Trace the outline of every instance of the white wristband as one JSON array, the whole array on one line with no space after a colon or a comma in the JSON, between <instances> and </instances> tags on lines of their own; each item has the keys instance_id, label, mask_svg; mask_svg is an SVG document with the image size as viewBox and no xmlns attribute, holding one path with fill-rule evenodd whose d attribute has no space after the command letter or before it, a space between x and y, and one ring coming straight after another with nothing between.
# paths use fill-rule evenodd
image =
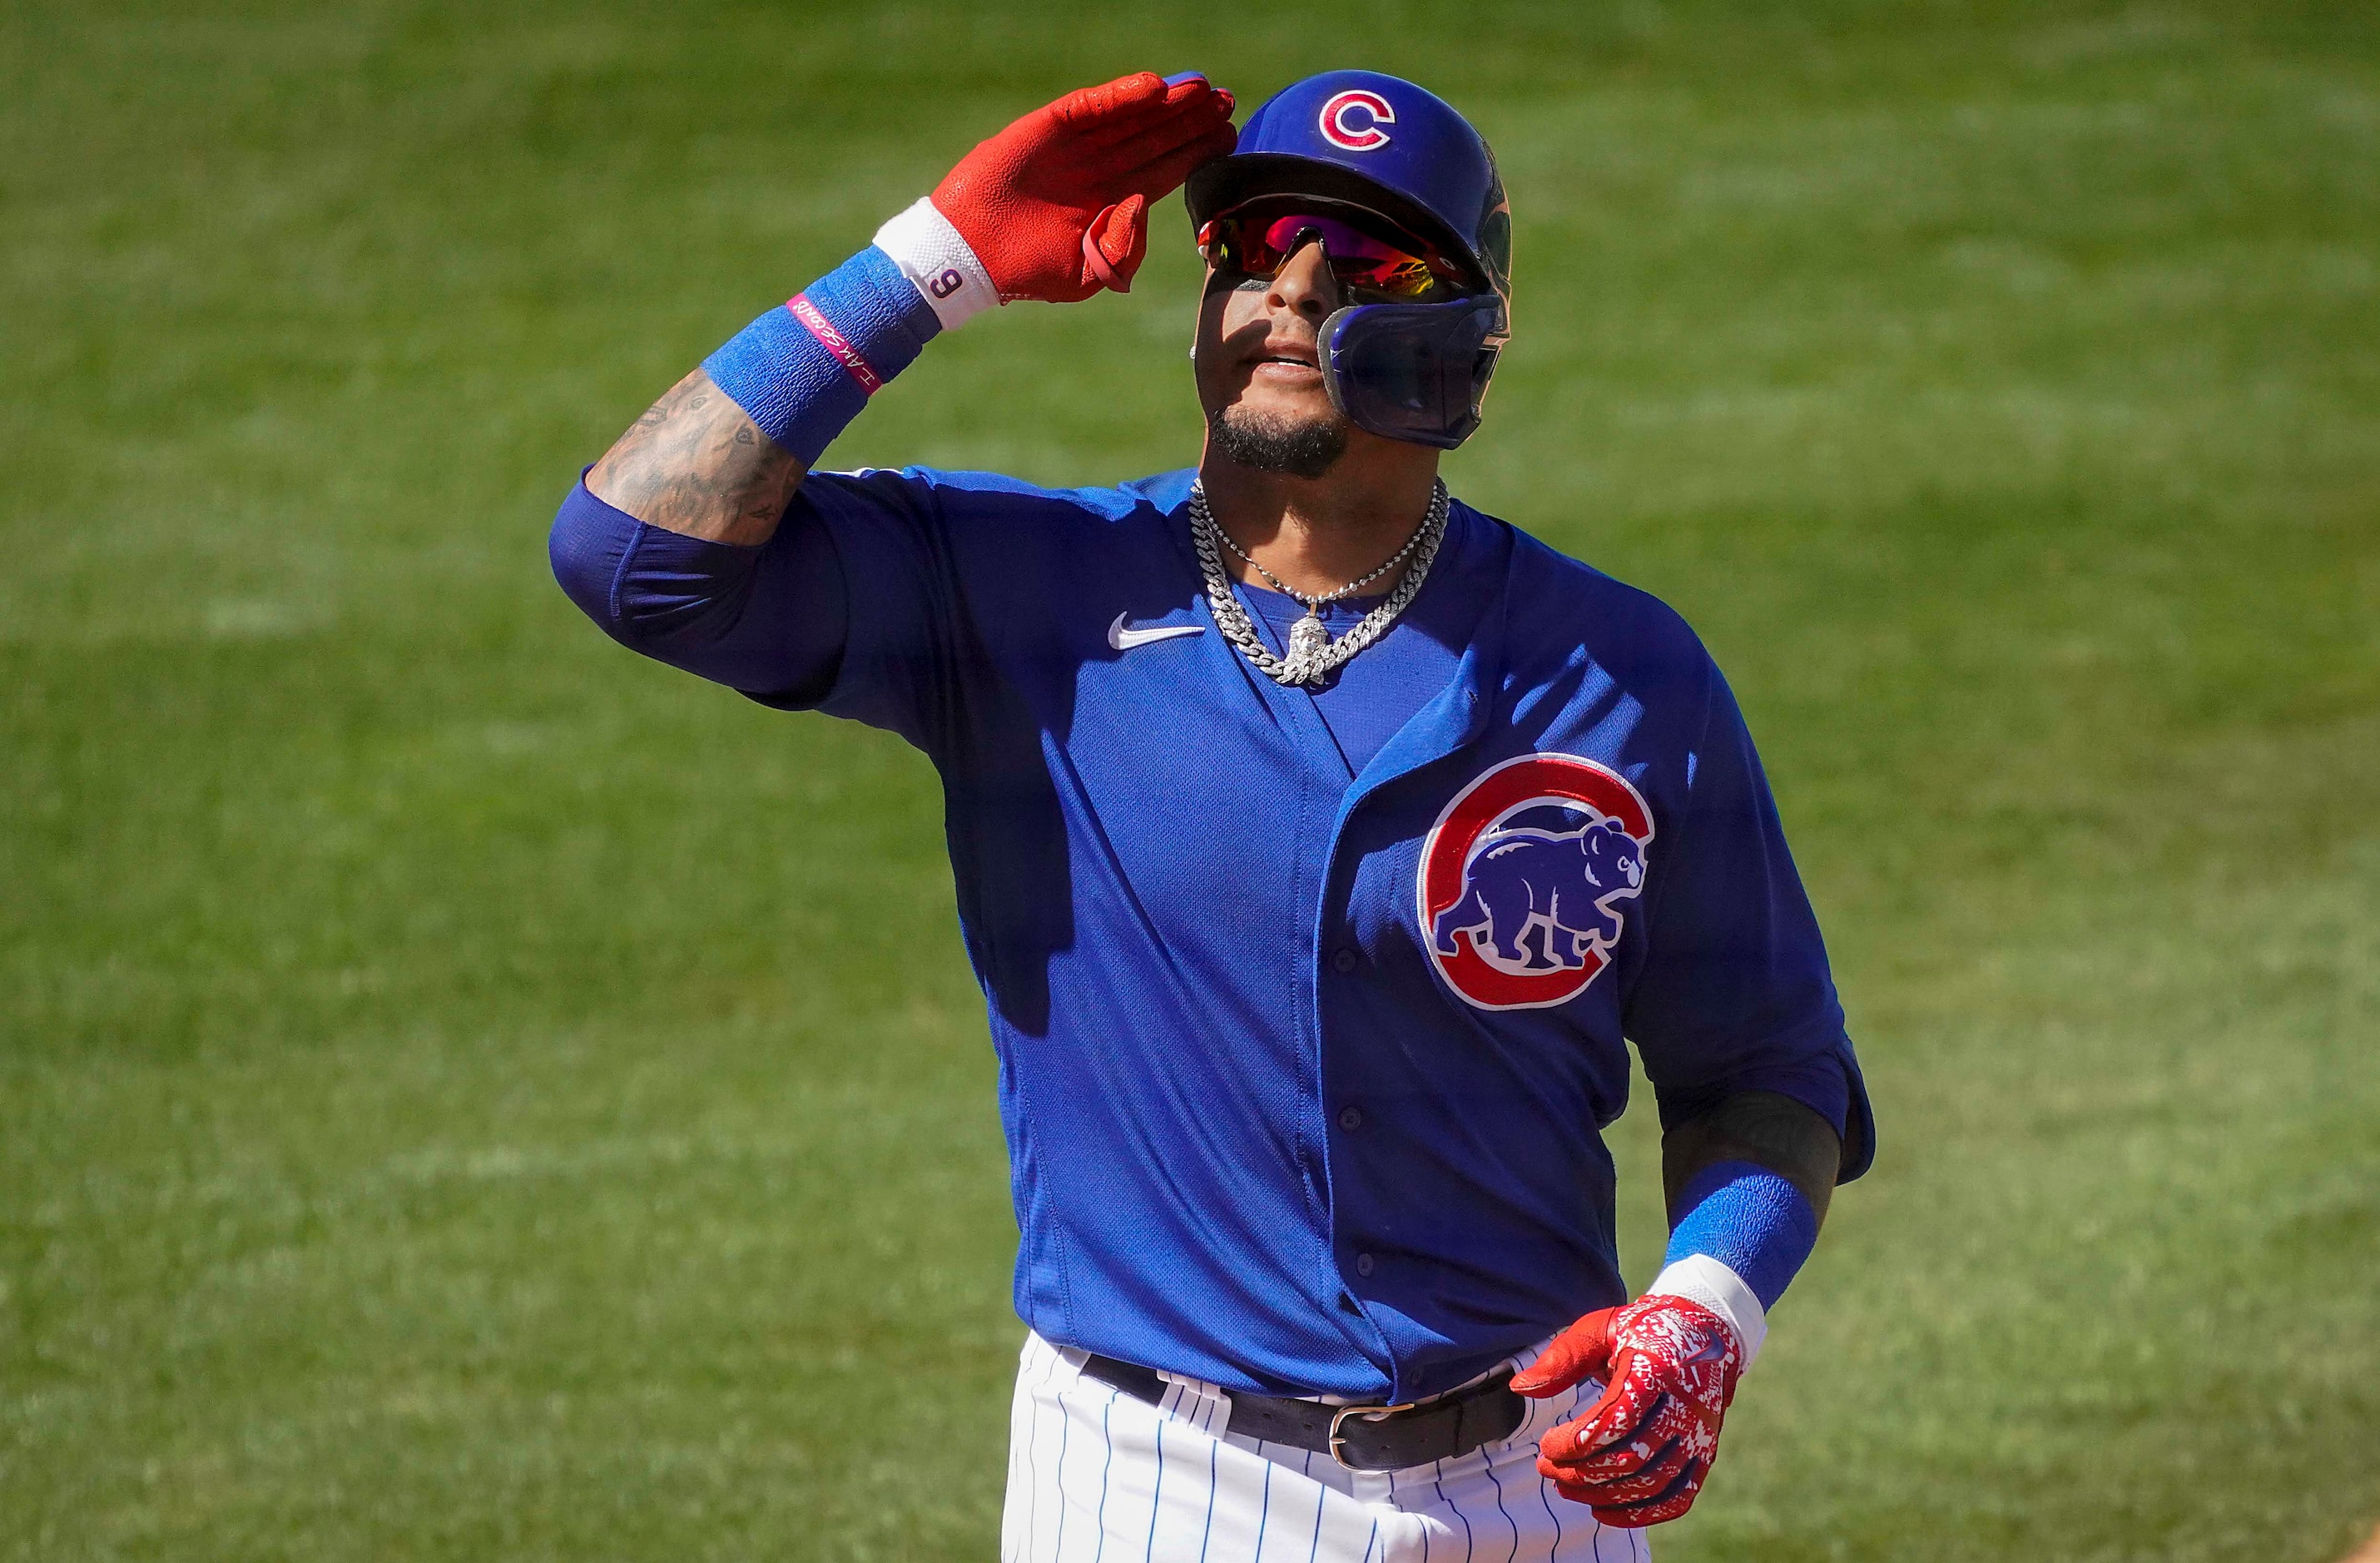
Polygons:
<instances>
[{"instance_id":1,"label":"white wristband","mask_svg":"<svg viewBox=\"0 0 2380 1563\"><path fill-rule=\"evenodd\" d=\"M934 310L944 331L955 330L975 315L1002 303L996 285L976 254L947 218L932 205L930 198L922 198L883 224L872 240L907 276Z\"/></svg>"},{"instance_id":2,"label":"white wristband","mask_svg":"<svg viewBox=\"0 0 2380 1563\"><path fill-rule=\"evenodd\" d=\"M1718 1315L1732 1330L1742 1351L1742 1369L1747 1370L1764 1344L1767 1330L1764 1306L1747 1284L1730 1266L1706 1254L1694 1254L1667 1266L1644 1295L1669 1295L1694 1302Z\"/></svg>"}]
</instances>

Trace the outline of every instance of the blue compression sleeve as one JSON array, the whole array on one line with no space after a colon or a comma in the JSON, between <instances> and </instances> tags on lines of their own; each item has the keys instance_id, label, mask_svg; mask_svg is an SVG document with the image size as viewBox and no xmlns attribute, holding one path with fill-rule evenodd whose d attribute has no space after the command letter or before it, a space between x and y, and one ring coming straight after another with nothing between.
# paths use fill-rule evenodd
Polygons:
<instances>
[{"instance_id":1,"label":"blue compression sleeve","mask_svg":"<svg viewBox=\"0 0 2380 1563\"><path fill-rule=\"evenodd\" d=\"M1673 1264L1698 1253L1720 1262L1741 1278L1766 1308L1772 1307L1812 1252L1818 1233L1818 1218L1806 1197L1784 1177L1749 1161L1730 1160L1704 1169L1687 1182L1680 1202L1685 1212L1673 1230L1664 1263Z\"/></svg>"},{"instance_id":2,"label":"blue compression sleeve","mask_svg":"<svg viewBox=\"0 0 2380 1563\"><path fill-rule=\"evenodd\" d=\"M848 608L839 559L822 526L783 526L767 545L748 548L712 542L647 526L592 494L582 482L565 499L550 536L550 557L558 583L607 634L638 651L775 703L800 704L823 697L839 665ZM704 361L704 371L774 441L809 466L881 385L908 366L942 326L933 309L892 258L873 244L780 308L766 312Z\"/></svg>"},{"instance_id":3,"label":"blue compression sleeve","mask_svg":"<svg viewBox=\"0 0 2380 1563\"><path fill-rule=\"evenodd\" d=\"M884 251L871 245L786 303L761 315L703 362L705 371L770 437L809 466L864 406L869 395L910 364L942 325L920 291Z\"/></svg>"},{"instance_id":4,"label":"blue compression sleeve","mask_svg":"<svg viewBox=\"0 0 2380 1563\"><path fill-rule=\"evenodd\" d=\"M776 704L803 705L824 697L839 668L848 618L841 560L824 526L793 514L766 545L741 547L699 539L648 526L593 495L581 481L563 502L550 535L550 556L557 581L578 606L613 638L641 653Z\"/></svg>"}]
</instances>

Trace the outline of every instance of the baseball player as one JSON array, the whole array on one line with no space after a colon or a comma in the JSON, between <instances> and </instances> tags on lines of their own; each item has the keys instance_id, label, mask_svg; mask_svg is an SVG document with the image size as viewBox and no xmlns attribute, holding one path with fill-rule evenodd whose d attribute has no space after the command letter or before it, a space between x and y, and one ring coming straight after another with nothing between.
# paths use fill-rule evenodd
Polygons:
<instances>
[{"instance_id":1,"label":"baseball player","mask_svg":"<svg viewBox=\"0 0 2380 1563\"><path fill-rule=\"evenodd\" d=\"M1470 433L1509 328L1510 212L1489 148L1455 109L1405 80L1341 70L1287 87L1233 132L1232 96L1197 76L1135 75L1065 95L979 145L855 257L753 322L661 399L584 477L556 517L552 559L564 589L614 639L780 709L821 710L901 733L939 769L965 944L987 998L1020 1238L1014 1299L1028 1328L1014 1404L1002 1552L1007 1560L1642 1559L1644 1528L1686 1512L1710 1467L1725 1411L1840 1182L1865 1169L1871 1121L1819 936L1741 713L1703 646L1664 605L1451 498L1436 468ZM940 335L1016 300L1070 303L1129 286L1146 251L1148 206L1184 184L1205 279L1192 358L1207 436L1196 466L1111 487L1054 490L986 472L813 470L836 434ZM1628 1038L1658 1095L1672 1236L1665 1269L1632 1302L1615 1263L1613 1166L1599 1136L1628 1092Z\"/></svg>"}]
</instances>

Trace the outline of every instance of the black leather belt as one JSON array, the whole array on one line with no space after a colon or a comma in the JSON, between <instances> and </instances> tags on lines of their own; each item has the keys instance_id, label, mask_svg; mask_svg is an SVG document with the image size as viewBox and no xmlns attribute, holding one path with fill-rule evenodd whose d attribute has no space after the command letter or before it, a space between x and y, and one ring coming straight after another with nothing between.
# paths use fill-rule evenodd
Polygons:
<instances>
[{"instance_id":1,"label":"black leather belt","mask_svg":"<svg viewBox=\"0 0 2380 1563\"><path fill-rule=\"evenodd\" d=\"M1328 1454L1348 1469L1374 1472L1403 1469L1465 1455L1482 1445L1507 1437L1526 1419L1525 1402L1509 1388L1509 1369L1468 1387L1424 1401L1399 1405L1331 1405L1311 1400L1232 1393L1228 1432ZM1092 1353L1084 1363L1084 1372L1147 1403L1160 1403L1168 1384L1155 1370Z\"/></svg>"}]
</instances>

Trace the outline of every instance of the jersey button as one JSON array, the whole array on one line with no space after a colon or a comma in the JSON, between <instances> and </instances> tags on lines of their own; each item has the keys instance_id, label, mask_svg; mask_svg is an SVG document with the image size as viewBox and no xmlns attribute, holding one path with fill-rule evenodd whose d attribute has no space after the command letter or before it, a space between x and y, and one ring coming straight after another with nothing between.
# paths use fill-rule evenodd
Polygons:
<instances>
[{"instance_id":1,"label":"jersey button","mask_svg":"<svg viewBox=\"0 0 2380 1563\"><path fill-rule=\"evenodd\" d=\"M1342 1131L1353 1133L1360 1129L1364 1122L1364 1116L1359 1109L1354 1106L1345 1107L1339 1114L1337 1121Z\"/></svg>"},{"instance_id":2,"label":"jersey button","mask_svg":"<svg viewBox=\"0 0 2380 1563\"><path fill-rule=\"evenodd\" d=\"M1355 1268L1360 1277L1368 1278L1374 1273L1375 1262L1373 1256L1366 1253L1357 1254L1355 1262Z\"/></svg>"},{"instance_id":3,"label":"jersey button","mask_svg":"<svg viewBox=\"0 0 2380 1563\"><path fill-rule=\"evenodd\" d=\"M1332 955L1332 964L1335 971L1342 975L1354 972L1359 963L1360 958L1356 951L1352 948L1342 947Z\"/></svg>"}]
</instances>

